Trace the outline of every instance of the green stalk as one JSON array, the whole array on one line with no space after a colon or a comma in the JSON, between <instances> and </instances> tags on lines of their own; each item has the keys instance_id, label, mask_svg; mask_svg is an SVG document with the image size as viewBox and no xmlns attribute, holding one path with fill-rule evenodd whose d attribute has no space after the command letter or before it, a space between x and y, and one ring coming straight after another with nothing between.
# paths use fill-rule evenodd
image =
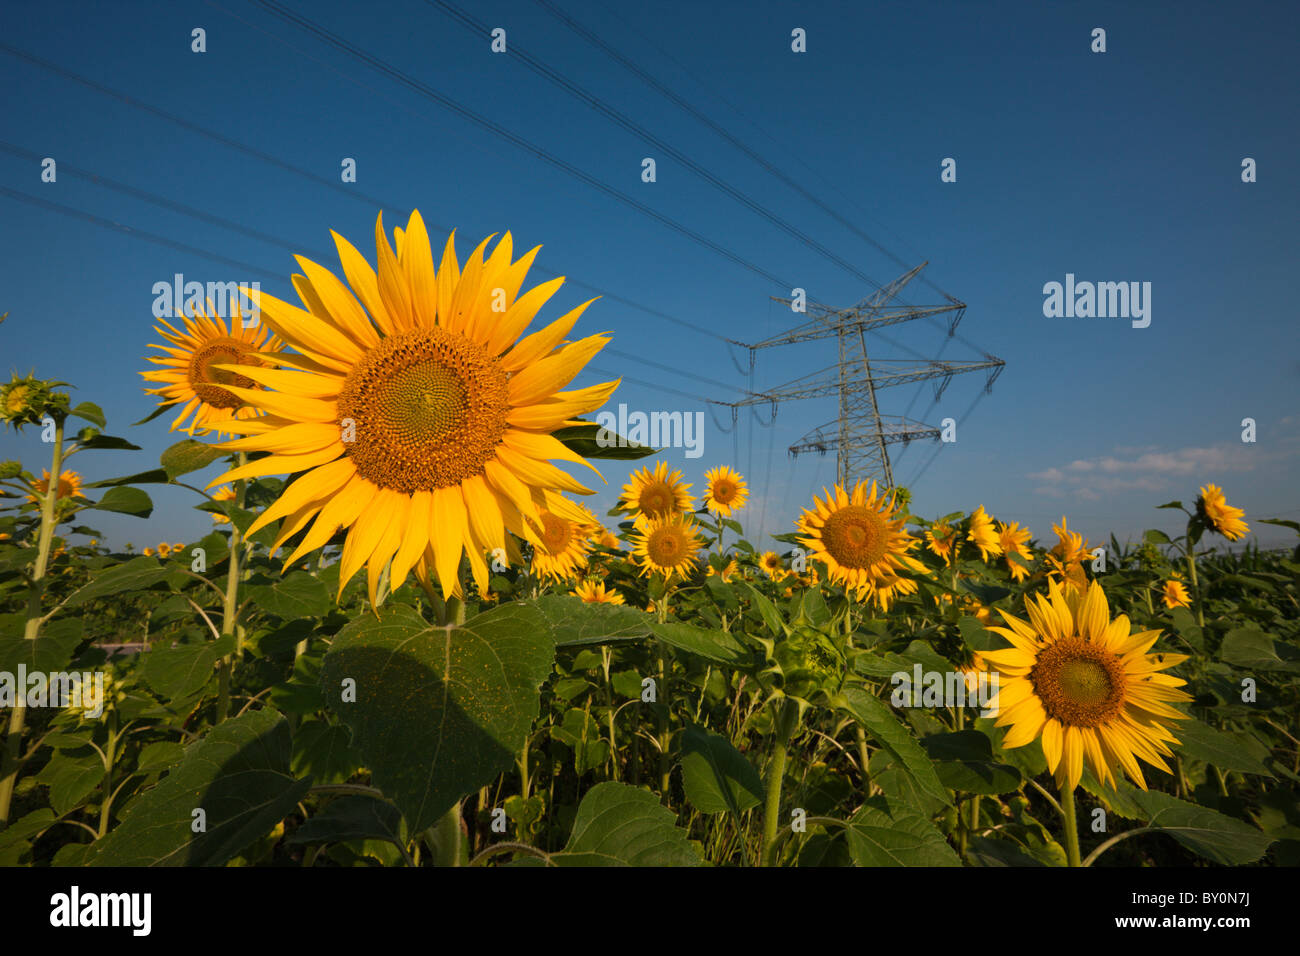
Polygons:
<instances>
[{"instance_id":1,"label":"green stalk","mask_svg":"<svg viewBox=\"0 0 1300 956\"><path fill-rule=\"evenodd\" d=\"M798 706L794 701L784 698L776 702L773 731L773 745L766 783L763 852L760 865L769 867L777 864L778 834L782 782L784 775L789 741L798 723Z\"/></svg>"},{"instance_id":2,"label":"green stalk","mask_svg":"<svg viewBox=\"0 0 1300 956\"><path fill-rule=\"evenodd\" d=\"M1080 868L1081 864L1074 796L1074 786L1061 789L1061 798L1060 802L1065 832L1067 860L1067 866Z\"/></svg>"},{"instance_id":3,"label":"green stalk","mask_svg":"<svg viewBox=\"0 0 1300 956\"><path fill-rule=\"evenodd\" d=\"M229 549L229 562L225 594L223 603L222 636L236 634L236 625L238 586L240 578L240 566L239 553L243 535L232 519ZM231 683L233 664L238 648L223 657L219 669L219 680L216 723L224 722L229 712ZM235 505L237 509L243 509L245 499L246 479L239 479L235 485ZM246 453L240 450L236 467L243 467L247 461Z\"/></svg>"},{"instance_id":4,"label":"green stalk","mask_svg":"<svg viewBox=\"0 0 1300 956\"><path fill-rule=\"evenodd\" d=\"M106 768L106 775L102 785L104 796L101 804L98 834L100 838L107 835L113 797L113 766L116 756L116 750L118 739L118 723L116 711L112 710L109 715L108 737L104 753L104 757ZM107 707L107 701L102 705Z\"/></svg>"},{"instance_id":5,"label":"green stalk","mask_svg":"<svg viewBox=\"0 0 1300 956\"><path fill-rule=\"evenodd\" d=\"M1189 580L1192 590L1192 596L1195 603L1196 617L1198 626L1204 626L1202 595L1199 588L1194 550L1194 546L1191 542L1189 532L1186 556L1188 568Z\"/></svg>"},{"instance_id":6,"label":"green stalk","mask_svg":"<svg viewBox=\"0 0 1300 956\"><path fill-rule=\"evenodd\" d=\"M30 581L24 635L25 640L35 641L39 634L42 616L43 579L47 569L53 534L56 525L56 504L64 454L64 422L61 418L56 421L49 485L41 504L41 524L38 539L38 552ZM25 721L25 699L20 694L14 703L8 726L5 751L0 760L0 824L7 823L17 776L21 766L21 739Z\"/></svg>"}]
</instances>

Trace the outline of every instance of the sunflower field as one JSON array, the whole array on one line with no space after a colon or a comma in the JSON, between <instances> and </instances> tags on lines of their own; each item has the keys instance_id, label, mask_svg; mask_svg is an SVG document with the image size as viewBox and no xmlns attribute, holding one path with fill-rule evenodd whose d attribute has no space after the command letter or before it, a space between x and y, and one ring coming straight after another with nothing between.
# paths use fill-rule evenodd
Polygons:
<instances>
[{"instance_id":1,"label":"sunflower field","mask_svg":"<svg viewBox=\"0 0 1300 956\"><path fill-rule=\"evenodd\" d=\"M1183 535L1148 531L1138 545L1087 541L1063 518L1041 538L984 510L927 516L906 491L865 482L814 491L770 548L746 539L747 479L722 461L694 488L652 450L618 441L593 421L620 383L568 388L611 335L575 332L591 304L538 320L562 280L526 285L536 248L517 258L510 235L482 241L462 263L451 237L437 253L418 211L391 233L377 220L375 262L335 234L342 274L299 257L298 306L258 292L228 320L202 310L158 327L142 382L158 407L140 428L171 428L180 440L133 475L99 477L93 452L136 447L109 432L101 410L33 373L0 386L0 412L9 428L40 430L49 460L0 463L0 864L35 866L1072 866L1252 866L1300 864L1300 553L1234 548L1250 525L1216 484L1188 486ZM151 485L183 486L212 521L206 537L117 552L100 544L94 512L149 516ZM605 459L640 459L613 512L599 517L581 503Z\"/></svg>"}]
</instances>

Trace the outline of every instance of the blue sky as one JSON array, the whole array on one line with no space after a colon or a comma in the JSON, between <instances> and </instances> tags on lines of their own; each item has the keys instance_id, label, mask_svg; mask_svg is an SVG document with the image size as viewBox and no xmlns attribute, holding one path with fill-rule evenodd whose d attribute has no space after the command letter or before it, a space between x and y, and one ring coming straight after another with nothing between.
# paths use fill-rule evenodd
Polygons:
<instances>
[{"instance_id":1,"label":"blue sky","mask_svg":"<svg viewBox=\"0 0 1300 956\"><path fill-rule=\"evenodd\" d=\"M983 349L1008 363L991 394L979 399L984 375L957 376L936 404L931 383L880 392L883 414L962 421L955 444L894 446L896 478L913 489L915 511L930 517L983 504L996 517L1026 523L1041 540L1063 513L1092 540L1178 524L1159 504L1215 481L1251 518L1300 515L1300 364L1290 309L1297 248L1296 7L1282 4L840 3L605 4L552 2L889 250L968 306L958 341L919 321L868 339L873 358L979 359ZM613 343L578 384L628 376L613 400L641 410L705 412L704 456L663 453L700 490L704 468L731 463L745 474L754 497L744 520L751 533L780 532L834 474L834 456L788 458L786 447L835 415L834 399L781 404L771 427L742 415L738 432L720 431L702 399L736 400L748 383L718 337L755 342L799 321L768 297L790 293L451 112L248 0L114 4L56 2L3 10L3 44L192 124L188 129L0 49L0 82L6 90L0 157L3 369L68 380L144 452L85 454L76 464L91 480L146 469L174 439L164 420L129 428L152 409L138 376L150 341L155 281L249 281L290 300L294 250L336 269L328 229L347 235L373 262L373 224L381 207L390 230L418 207L435 235L456 227L462 258L485 235L511 229L518 247L544 246L529 284L558 273L613 295L588 309L579 332L612 331ZM508 54L426 1L363 4L287 0L282 6L826 304L850 306L873 288L524 65L522 49L881 284L905 270L529 0L473 4L470 16L506 31ZM1081 280L1151 282L1151 325L1142 330L1119 318L1044 318L1042 285L1070 274ZM210 525L186 491L153 487L153 518L95 517L112 543L192 540ZM766 390L834 363L834 342L825 341L758 353L754 386ZM96 175L263 234L263 239L107 188L73 171ZM38 470L48 453L34 431L0 436L0 454ZM613 464L593 507L608 510L629 469ZM134 236L12 196L14 192L132 228ZM591 297L591 289L565 284L543 318ZM1264 546L1295 540L1287 530L1254 525ZM238 264L141 240L145 231ZM58 182L42 183L37 156L59 161ZM939 293L916 282L907 301L928 305ZM340 183L342 158L357 159L357 183ZM657 182L641 182L642 158L657 158ZM1241 182L1242 158L1257 160L1258 182ZM957 182L939 181L944 157L957 160ZM191 52L192 28L205 28L207 53ZM1093 28L1106 29L1106 53L1090 52ZM1239 440L1245 417L1257 421L1257 443ZM793 28L806 30L807 53L791 52Z\"/></svg>"}]
</instances>

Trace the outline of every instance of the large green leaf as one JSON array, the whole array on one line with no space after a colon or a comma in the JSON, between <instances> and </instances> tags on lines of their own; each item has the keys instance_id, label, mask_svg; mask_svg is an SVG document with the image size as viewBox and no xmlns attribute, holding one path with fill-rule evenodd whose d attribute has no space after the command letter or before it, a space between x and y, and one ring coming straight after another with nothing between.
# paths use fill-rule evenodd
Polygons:
<instances>
[{"instance_id":1,"label":"large green leaf","mask_svg":"<svg viewBox=\"0 0 1300 956\"><path fill-rule=\"evenodd\" d=\"M734 667L741 667L750 663L753 655L749 649L728 632L706 629L683 623L661 623L651 619L649 626L652 632L666 644L713 662Z\"/></svg>"},{"instance_id":2,"label":"large green leaf","mask_svg":"<svg viewBox=\"0 0 1300 956\"><path fill-rule=\"evenodd\" d=\"M847 687L838 695L837 704L860 723L864 728L914 779L921 790L946 806L951 804L949 793L939 778L930 757L884 702L858 687Z\"/></svg>"},{"instance_id":3,"label":"large green leaf","mask_svg":"<svg viewBox=\"0 0 1300 956\"><path fill-rule=\"evenodd\" d=\"M850 852L857 866L961 866L960 860L941 833L930 820L902 805L892 805L880 797L868 799L848 822L847 835Z\"/></svg>"},{"instance_id":4,"label":"large green leaf","mask_svg":"<svg viewBox=\"0 0 1300 956\"><path fill-rule=\"evenodd\" d=\"M291 767L295 775L302 776L310 775L317 783L324 784L345 782L361 767L361 760L351 742L351 735L346 727L331 724L322 720L309 720L299 725L294 734Z\"/></svg>"},{"instance_id":5,"label":"large green leaf","mask_svg":"<svg viewBox=\"0 0 1300 956\"><path fill-rule=\"evenodd\" d=\"M1147 813L1149 826L1161 829L1196 854L1223 865L1240 865L1254 862L1262 857L1273 839L1256 828L1236 819L1198 805L1186 802L1160 792L1132 790L1129 796Z\"/></svg>"},{"instance_id":6,"label":"large green leaf","mask_svg":"<svg viewBox=\"0 0 1300 956\"><path fill-rule=\"evenodd\" d=\"M979 730L965 730L954 733L932 735L922 739L921 744L933 761L939 778L945 787L967 793L988 794L999 794L1017 790L1023 781L1020 772L1016 767L996 762L993 757L991 740Z\"/></svg>"},{"instance_id":7,"label":"large green leaf","mask_svg":"<svg viewBox=\"0 0 1300 956\"><path fill-rule=\"evenodd\" d=\"M1293 647L1276 641L1254 628L1235 628L1225 635L1220 651L1222 662L1247 670L1276 670L1293 671L1300 670L1300 651Z\"/></svg>"},{"instance_id":8,"label":"large green leaf","mask_svg":"<svg viewBox=\"0 0 1300 956\"><path fill-rule=\"evenodd\" d=\"M586 793L578 808L570 838L562 851L549 855L552 864L570 866L699 866L702 862L685 831L677 827L674 812L662 806L654 793L618 782L609 781L598 784Z\"/></svg>"},{"instance_id":9,"label":"large green leaf","mask_svg":"<svg viewBox=\"0 0 1300 956\"><path fill-rule=\"evenodd\" d=\"M612 643L649 637L652 619L646 613L629 606L582 602L580 598L570 595L547 595L533 602L546 618L557 646Z\"/></svg>"},{"instance_id":10,"label":"large green leaf","mask_svg":"<svg viewBox=\"0 0 1300 956\"><path fill-rule=\"evenodd\" d=\"M475 617L459 628L430 626L412 607L398 607L353 621L337 635L325 659L321 685L326 704L346 722L377 787L401 809L414 833L428 828L466 794L488 783L511 766L538 712L540 686L552 669L555 648L545 618L535 606L514 602ZM346 680L355 681L355 702L344 701L342 691Z\"/></svg>"},{"instance_id":11,"label":"large green leaf","mask_svg":"<svg viewBox=\"0 0 1300 956\"><path fill-rule=\"evenodd\" d=\"M165 469L153 469L148 471L121 477L101 480L93 482L83 483L82 488L93 488L150 483L167 483L169 479Z\"/></svg>"},{"instance_id":12,"label":"large green leaf","mask_svg":"<svg viewBox=\"0 0 1300 956\"><path fill-rule=\"evenodd\" d=\"M633 444L612 430L601 436L602 429L597 423L584 421L580 424L558 429L552 435L571 450L587 458L633 460L643 458L657 454L658 450L648 445Z\"/></svg>"},{"instance_id":13,"label":"large green leaf","mask_svg":"<svg viewBox=\"0 0 1300 956\"><path fill-rule=\"evenodd\" d=\"M1179 748L1183 754L1215 766L1224 771L1237 771L1272 777L1273 773L1257 758L1251 754L1233 734L1214 729L1196 720L1178 722L1174 728L1179 740Z\"/></svg>"},{"instance_id":14,"label":"large green leaf","mask_svg":"<svg viewBox=\"0 0 1300 956\"><path fill-rule=\"evenodd\" d=\"M74 592L67 600L65 606L70 608L79 606L91 600L109 595L121 594L149 588L165 579L169 572L157 559L151 556L138 556L122 564L96 573L90 582Z\"/></svg>"},{"instance_id":15,"label":"large green leaf","mask_svg":"<svg viewBox=\"0 0 1300 956\"><path fill-rule=\"evenodd\" d=\"M325 616L335 604L327 586L313 575L299 570L269 585L255 585L247 588L246 593L257 608L287 620Z\"/></svg>"},{"instance_id":16,"label":"large green leaf","mask_svg":"<svg viewBox=\"0 0 1300 956\"><path fill-rule=\"evenodd\" d=\"M9 673L16 686L19 664L23 665L28 673L62 671L72 658L74 651L83 639L83 621L75 618L59 618L46 625L35 640L24 639L20 614L6 616L6 633L0 636L0 672ZM25 694L25 688L15 686L15 692ZM7 713L6 709L0 708L0 713Z\"/></svg>"},{"instance_id":17,"label":"large green leaf","mask_svg":"<svg viewBox=\"0 0 1300 956\"><path fill-rule=\"evenodd\" d=\"M234 635L224 635L221 640L154 649L143 655L140 672L145 683L166 701L179 701L199 691L212 677L215 666L220 658L234 649Z\"/></svg>"},{"instance_id":18,"label":"large green leaf","mask_svg":"<svg viewBox=\"0 0 1300 956\"><path fill-rule=\"evenodd\" d=\"M402 843L400 811L391 804L373 797L361 795L347 795L334 800L320 813L305 821L285 842L292 844L327 843L354 840L379 839L398 844Z\"/></svg>"},{"instance_id":19,"label":"large green leaf","mask_svg":"<svg viewBox=\"0 0 1300 956\"><path fill-rule=\"evenodd\" d=\"M174 444L164 451L160 457L160 463L171 479L201 469L227 454L211 445L191 439L186 439Z\"/></svg>"},{"instance_id":20,"label":"large green leaf","mask_svg":"<svg viewBox=\"0 0 1300 956\"><path fill-rule=\"evenodd\" d=\"M70 750L57 749L46 766L36 775L36 780L48 787L50 805L59 816L63 816L79 806L99 785L106 775L103 759L95 749L88 745Z\"/></svg>"},{"instance_id":21,"label":"large green leaf","mask_svg":"<svg viewBox=\"0 0 1300 956\"><path fill-rule=\"evenodd\" d=\"M683 754L681 761L686 799L700 812L711 814L729 811L737 816L760 803L764 795L763 784L758 772L744 755L737 751L726 738L702 727L693 724L686 727L683 737Z\"/></svg>"},{"instance_id":22,"label":"large green leaf","mask_svg":"<svg viewBox=\"0 0 1300 956\"><path fill-rule=\"evenodd\" d=\"M311 780L294 780L289 771L291 744L289 723L272 709L251 711L217 725L206 736L187 748L184 760L152 788L141 793L128 804L118 825L97 843L88 863L93 866L219 866L270 830L296 807L311 785ZM205 830L197 833L192 828L198 808L204 811Z\"/></svg>"}]
</instances>

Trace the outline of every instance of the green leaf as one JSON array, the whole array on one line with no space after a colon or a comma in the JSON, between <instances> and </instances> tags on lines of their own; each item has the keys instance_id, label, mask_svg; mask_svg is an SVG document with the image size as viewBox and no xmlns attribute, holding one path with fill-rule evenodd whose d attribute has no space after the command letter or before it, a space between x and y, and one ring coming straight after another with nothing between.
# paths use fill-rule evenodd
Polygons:
<instances>
[{"instance_id":1,"label":"green leaf","mask_svg":"<svg viewBox=\"0 0 1300 956\"><path fill-rule=\"evenodd\" d=\"M867 800L847 823L848 846L855 864L859 866L960 866L961 862L942 834L929 819L902 805L890 805L883 798L875 797Z\"/></svg>"},{"instance_id":2,"label":"green leaf","mask_svg":"<svg viewBox=\"0 0 1300 956\"><path fill-rule=\"evenodd\" d=\"M1148 825L1167 832L1192 852L1221 865L1232 866L1255 862L1263 856L1273 839L1259 830L1240 821L1204 807L1182 801L1161 792L1134 790L1130 796L1148 814Z\"/></svg>"},{"instance_id":3,"label":"green leaf","mask_svg":"<svg viewBox=\"0 0 1300 956\"><path fill-rule=\"evenodd\" d=\"M763 784L758 772L744 755L737 751L726 738L702 727L692 724L686 727L683 737L683 754L681 761L684 788L687 800L702 813L711 814L729 811L738 818L740 814L762 802L764 794Z\"/></svg>"},{"instance_id":4,"label":"green leaf","mask_svg":"<svg viewBox=\"0 0 1300 956\"><path fill-rule=\"evenodd\" d=\"M935 763L936 772L945 787L962 792L993 795L1010 792L1019 789L1023 778L1016 767L994 761L991 742L985 734L977 730L964 730L955 733L934 735L923 738L920 743Z\"/></svg>"},{"instance_id":5,"label":"green leaf","mask_svg":"<svg viewBox=\"0 0 1300 956\"><path fill-rule=\"evenodd\" d=\"M702 861L683 830L678 827L674 813L661 805L657 796L649 791L610 781L598 784L587 792L579 805L569 840L562 851L549 855L553 864L567 866L699 866Z\"/></svg>"},{"instance_id":6,"label":"green leaf","mask_svg":"<svg viewBox=\"0 0 1300 956\"><path fill-rule=\"evenodd\" d=\"M120 565L97 572L90 582L71 594L64 606L71 608L81 606L89 601L109 595L123 594L149 588L164 580L169 572L157 559L151 556L138 556Z\"/></svg>"},{"instance_id":7,"label":"green leaf","mask_svg":"<svg viewBox=\"0 0 1300 956\"><path fill-rule=\"evenodd\" d=\"M90 422L100 428L106 427L106 420L102 411L98 405L90 402L82 402L70 410L69 415L73 417L77 417Z\"/></svg>"},{"instance_id":8,"label":"green leaf","mask_svg":"<svg viewBox=\"0 0 1300 956\"><path fill-rule=\"evenodd\" d=\"M246 593L257 608L277 616L286 621L312 617L324 617L334 605L332 596L324 583L307 571L297 570L270 585L254 585L247 588Z\"/></svg>"},{"instance_id":9,"label":"green leaf","mask_svg":"<svg viewBox=\"0 0 1300 956\"><path fill-rule=\"evenodd\" d=\"M271 829L294 809L310 788L311 780L296 780L288 773L291 745L289 723L272 709L248 712L215 726L207 735L187 748L183 761L156 785L135 797L126 807L118 825L97 843L88 863L93 866L220 866ZM197 833L192 829L196 810L202 809L206 829Z\"/></svg>"},{"instance_id":10,"label":"green leaf","mask_svg":"<svg viewBox=\"0 0 1300 956\"><path fill-rule=\"evenodd\" d=\"M658 450L646 445L632 443L612 430L606 430L594 422L583 421L582 424L559 429L551 434L571 450L586 458L636 460L657 454Z\"/></svg>"},{"instance_id":11,"label":"green leaf","mask_svg":"<svg viewBox=\"0 0 1300 956\"><path fill-rule=\"evenodd\" d=\"M28 673L62 671L71 660L73 653L83 639L83 623L80 619L68 618L56 619L42 629L35 640L25 640L20 624L21 617L16 614L5 617L14 622L11 630L0 637L0 673L7 673L16 684L18 667L22 664ZM25 694L25 688L14 688L17 692ZM8 714L7 707L2 712Z\"/></svg>"},{"instance_id":12,"label":"green leaf","mask_svg":"<svg viewBox=\"0 0 1300 956\"><path fill-rule=\"evenodd\" d=\"M1171 543L1170 538L1163 532L1157 529L1149 529L1144 532L1144 540L1149 543L1154 544L1167 544Z\"/></svg>"},{"instance_id":13,"label":"green leaf","mask_svg":"<svg viewBox=\"0 0 1300 956\"><path fill-rule=\"evenodd\" d=\"M1288 520L1272 518L1266 518L1262 519L1257 519L1258 523L1264 523L1286 527L1300 533L1300 523L1292 520Z\"/></svg>"},{"instance_id":14,"label":"green leaf","mask_svg":"<svg viewBox=\"0 0 1300 956\"><path fill-rule=\"evenodd\" d=\"M158 741L147 745L143 748L137 761L137 770L145 772L170 769L178 764L184 759L185 751L181 744L170 741Z\"/></svg>"},{"instance_id":15,"label":"green leaf","mask_svg":"<svg viewBox=\"0 0 1300 956\"><path fill-rule=\"evenodd\" d=\"M1300 652L1288 645L1277 642L1255 628L1244 627L1231 629L1224 637L1220 650L1220 659L1225 663L1247 670L1272 670L1291 671L1300 670Z\"/></svg>"},{"instance_id":16,"label":"green leaf","mask_svg":"<svg viewBox=\"0 0 1300 956\"><path fill-rule=\"evenodd\" d=\"M750 650L731 635L720 630L710 630L683 623L661 623L651 619L648 624L652 632L665 643L675 648L689 652L711 662L737 667L742 667L749 664L753 655Z\"/></svg>"},{"instance_id":17,"label":"green leaf","mask_svg":"<svg viewBox=\"0 0 1300 956\"><path fill-rule=\"evenodd\" d=\"M638 609L624 605L588 603L573 595L546 595L531 603L541 612L550 628L557 647L611 643L649 637L652 618Z\"/></svg>"},{"instance_id":18,"label":"green leaf","mask_svg":"<svg viewBox=\"0 0 1300 956\"><path fill-rule=\"evenodd\" d=\"M401 812L391 804L373 797L362 795L347 795L334 800L320 813L307 820L285 841L290 844L331 843L352 840L378 839L401 845Z\"/></svg>"},{"instance_id":19,"label":"green leaf","mask_svg":"<svg viewBox=\"0 0 1300 956\"><path fill-rule=\"evenodd\" d=\"M149 495L140 489L127 486L117 486L109 489L98 502L88 506L94 509L104 511L129 514L144 518L149 517L153 509L153 504Z\"/></svg>"},{"instance_id":20,"label":"green leaf","mask_svg":"<svg viewBox=\"0 0 1300 956\"><path fill-rule=\"evenodd\" d=\"M234 635L226 635L219 641L179 645L175 647L154 649L144 655L140 667L141 677L152 690L166 700L175 702L188 697L202 689L212 677L214 668L220 658L234 648Z\"/></svg>"},{"instance_id":21,"label":"green leaf","mask_svg":"<svg viewBox=\"0 0 1300 956\"><path fill-rule=\"evenodd\" d=\"M99 434L77 443L78 450L141 450L140 446L134 444L125 439L115 436Z\"/></svg>"},{"instance_id":22,"label":"green leaf","mask_svg":"<svg viewBox=\"0 0 1300 956\"><path fill-rule=\"evenodd\" d=\"M351 735L346 727L332 724L322 720L308 720L301 724L294 733L291 769L296 776L311 776L317 784L345 783L361 766L360 756L352 746Z\"/></svg>"},{"instance_id":23,"label":"green leaf","mask_svg":"<svg viewBox=\"0 0 1300 956\"><path fill-rule=\"evenodd\" d=\"M126 476L82 484L84 488L93 488L152 483L167 483L168 479L167 473L161 468Z\"/></svg>"},{"instance_id":24,"label":"green leaf","mask_svg":"<svg viewBox=\"0 0 1300 956\"><path fill-rule=\"evenodd\" d=\"M58 816L64 816L84 803L104 779L106 773L103 760L98 752L89 745L71 751L57 750L45 767L36 775L36 780L49 788L50 805Z\"/></svg>"},{"instance_id":25,"label":"green leaf","mask_svg":"<svg viewBox=\"0 0 1300 956\"><path fill-rule=\"evenodd\" d=\"M379 619L369 616L352 621L338 634L325 658L321 687L327 705L347 723L377 787L401 809L414 833L427 829L464 795L486 784L511 767L537 715L541 685L552 669L555 648L545 618L535 606L514 602L475 617L462 627L433 627L411 607L394 607ZM355 681L355 702L343 699L344 680Z\"/></svg>"},{"instance_id":26,"label":"green leaf","mask_svg":"<svg viewBox=\"0 0 1300 956\"><path fill-rule=\"evenodd\" d=\"M228 454L209 444L191 439L186 439L174 444L164 451L160 457L160 463L171 479L199 470Z\"/></svg>"},{"instance_id":27,"label":"green leaf","mask_svg":"<svg viewBox=\"0 0 1300 956\"><path fill-rule=\"evenodd\" d=\"M751 600L762 618L767 629L774 635L779 636L784 633L781 616L773 603L755 587L747 582L740 582L749 591Z\"/></svg>"},{"instance_id":28,"label":"green leaf","mask_svg":"<svg viewBox=\"0 0 1300 956\"><path fill-rule=\"evenodd\" d=\"M1271 777L1275 776L1260 760L1250 754L1235 734L1218 730L1194 719L1187 721L1179 721L1173 729L1180 741L1179 748L1184 755L1212 764L1224 772L1236 771Z\"/></svg>"},{"instance_id":29,"label":"green leaf","mask_svg":"<svg viewBox=\"0 0 1300 956\"><path fill-rule=\"evenodd\" d=\"M1184 510L1183 502L1175 500L1156 506L1159 509L1177 509Z\"/></svg>"},{"instance_id":30,"label":"green leaf","mask_svg":"<svg viewBox=\"0 0 1300 956\"><path fill-rule=\"evenodd\" d=\"M1012 593L1010 589L997 586L976 584L963 578L960 582L962 587L976 596L982 604L989 606Z\"/></svg>"},{"instance_id":31,"label":"green leaf","mask_svg":"<svg viewBox=\"0 0 1300 956\"><path fill-rule=\"evenodd\" d=\"M940 780L929 756L883 701L858 687L846 687L838 697L836 703L863 726L915 780L922 791L947 806L952 802L947 789Z\"/></svg>"},{"instance_id":32,"label":"green leaf","mask_svg":"<svg viewBox=\"0 0 1300 956\"><path fill-rule=\"evenodd\" d=\"M177 410L179 406L173 405L158 405L149 415L137 422L133 423L132 427L143 425L171 411Z\"/></svg>"}]
</instances>

